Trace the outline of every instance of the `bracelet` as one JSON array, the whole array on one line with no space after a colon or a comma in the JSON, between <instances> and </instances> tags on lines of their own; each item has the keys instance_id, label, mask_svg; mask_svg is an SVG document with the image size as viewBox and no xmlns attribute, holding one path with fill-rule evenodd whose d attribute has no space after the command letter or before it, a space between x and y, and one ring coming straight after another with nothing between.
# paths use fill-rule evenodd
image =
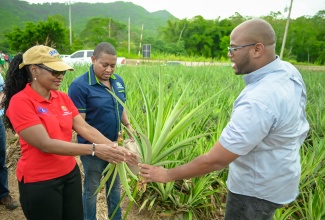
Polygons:
<instances>
[{"instance_id":1,"label":"bracelet","mask_svg":"<svg viewBox=\"0 0 325 220\"><path fill-rule=\"evenodd\" d=\"M97 144L93 143L92 146L92 156L96 155L95 154L95 148Z\"/></svg>"},{"instance_id":2,"label":"bracelet","mask_svg":"<svg viewBox=\"0 0 325 220\"><path fill-rule=\"evenodd\" d=\"M130 125L131 126L133 126L129 123L128 123L124 125L126 127Z\"/></svg>"}]
</instances>

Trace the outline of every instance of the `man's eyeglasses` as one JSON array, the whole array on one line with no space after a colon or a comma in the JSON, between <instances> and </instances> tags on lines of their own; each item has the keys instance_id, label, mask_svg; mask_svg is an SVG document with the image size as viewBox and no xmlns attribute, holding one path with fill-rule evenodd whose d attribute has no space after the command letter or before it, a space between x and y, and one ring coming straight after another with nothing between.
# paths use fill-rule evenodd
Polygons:
<instances>
[{"instance_id":1,"label":"man's eyeglasses","mask_svg":"<svg viewBox=\"0 0 325 220\"><path fill-rule=\"evenodd\" d=\"M58 76L62 75L64 76L66 72L67 71L57 71L50 68L44 65L40 64L34 64L37 66L50 72L51 72L51 73L54 77L58 77Z\"/></svg>"},{"instance_id":2,"label":"man's eyeglasses","mask_svg":"<svg viewBox=\"0 0 325 220\"><path fill-rule=\"evenodd\" d=\"M240 46L232 47L227 47L230 54L233 55L233 51L236 51L238 49L244 48L244 47L256 45L256 43L253 43L244 45Z\"/></svg>"}]
</instances>

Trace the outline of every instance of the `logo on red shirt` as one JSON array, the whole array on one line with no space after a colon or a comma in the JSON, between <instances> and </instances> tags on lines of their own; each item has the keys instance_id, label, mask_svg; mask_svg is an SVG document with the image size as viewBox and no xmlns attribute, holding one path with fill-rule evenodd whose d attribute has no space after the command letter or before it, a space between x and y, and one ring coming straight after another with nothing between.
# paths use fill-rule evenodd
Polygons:
<instances>
[{"instance_id":1,"label":"logo on red shirt","mask_svg":"<svg viewBox=\"0 0 325 220\"><path fill-rule=\"evenodd\" d=\"M48 109L46 108L44 108L40 106L38 108L37 106L37 111L42 114L47 114L48 113Z\"/></svg>"},{"instance_id":2,"label":"logo on red shirt","mask_svg":"<svg viewBox=\"0 0 325 220\"><path fill-rule=\"evenodd\" d=\"M61 108L64 112L63 111L63 116L68 115L73 113L71 112L69 112L66 106L61 106Z\"/></svg>"}]
</instances>

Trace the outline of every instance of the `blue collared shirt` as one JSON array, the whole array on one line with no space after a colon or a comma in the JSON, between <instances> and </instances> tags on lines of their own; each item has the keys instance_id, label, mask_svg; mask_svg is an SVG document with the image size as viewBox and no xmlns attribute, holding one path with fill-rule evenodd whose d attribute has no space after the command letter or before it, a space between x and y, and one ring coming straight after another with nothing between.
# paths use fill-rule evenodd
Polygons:
<instances>
[{"instance_id":1,"label":"blue collared shirt","mask_svg":"<svg viewBox=\"0 0 325 220\"><path fill-rule=\"evenodd\" d=\"M109 88L100 82L96 77L91 66L89 71L78 77L72 82L69 88L68 93L74 103L78 109L80 113L85 113L86 115L85 121L98 130L106 137L112 141L116 141L118 137L118 133L121 128L121 119L123 110L123 106L116 100L113 95L108 92ZM110 83L112 88L112 92L123 102L126 102L125 86L123 80L119 75L113 74L110 79ZM79 143L89 143L79 135L77 137Z\"/></svg>"},{"instance_id":2,"label":"blue collared shirt","mask_svg":"<svg viewBox=\"0 0 325 220\"><path fill-rule=\"evenodd\" d=\"M234 193L255 197L280 204L286 204L292 202L298 194L298 188L301 170L299 149L307 135L309 128L309 124L307 120L305 111L307 98L305 85L299 71L292 65L286 62L282 61L278 58L262 68L242 77L247 84L234 103L231 119L223 131L220 138L220 143L228 150L240 156L229 165L229 171L227 183L228 189Z\"/></svg>"}]
</instances>

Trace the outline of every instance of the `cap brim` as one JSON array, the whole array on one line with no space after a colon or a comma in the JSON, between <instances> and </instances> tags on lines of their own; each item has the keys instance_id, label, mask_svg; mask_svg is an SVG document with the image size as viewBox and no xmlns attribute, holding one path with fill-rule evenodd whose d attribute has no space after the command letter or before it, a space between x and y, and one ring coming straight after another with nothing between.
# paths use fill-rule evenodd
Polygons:
<instances>
[{"instance_id":1,"label":"cap brim","mask_svg":"<svg viewBox=\"0 0 325 220\"><path fill-rule=\"evenodd\" d=\"M42 64L54 70L59 71L64 71L68 70L73 71L74 69L70 66L64 62L62 61L55 61L57 62L52 62L44 63Z\"/></svg>"},{"instance_id":2,"label":"cap brim","mask_svg":"<svg viewBox=\"0 0 325 220\"><path fill-rule=\"evenodd\" d=\"M22 63L19 65L19 69L22 69L25 65L26 64Z\"/></svg>"}]
</instances>

